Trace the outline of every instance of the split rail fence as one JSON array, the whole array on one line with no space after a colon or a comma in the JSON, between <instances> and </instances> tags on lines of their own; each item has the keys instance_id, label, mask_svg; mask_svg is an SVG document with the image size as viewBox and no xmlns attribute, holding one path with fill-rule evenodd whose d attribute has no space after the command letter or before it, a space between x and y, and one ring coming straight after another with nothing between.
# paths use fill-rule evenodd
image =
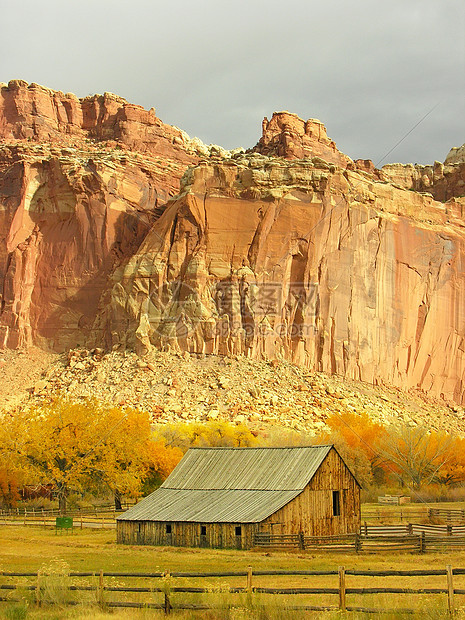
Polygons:
<instances>
[{"instance_id":1,"label":"split rail fence","mask_svg":"<svg viewBox=\"0 0 465 620\"><path fill-rule=\"evenodd\" d=\"M0 518L37 517L48 517L61 516L62 514L58 508L50 508L18 507L17 508L3 509L0 508ZM122 503L122 510L116 510L114 503L112 503L86 507L87 508L68 509L66 512L66 516L76 517L82 515L113 514L119 514L123 512L134 505L134 503Z\"/></svg>"},{"instance_id":2,"label":"split rail fence","mask_svg":"<svg viewBox=\"0 0 465 620\"><path fill-rule=\"evenodd\" d=\"M465 575L465 568L453 568L449 565L443 569L370 571L366 570L348 570L341 566L336 570L256 570L249 566L246 571L216 572L179 572L131 573L113 572L109 573L73 572L61 576L61 582L57 583L56 576L30 572L0 572L0 602L13 603L26 600L28 595L30 603L38 606L53 605L98 605L103 608L136 608L161 609L168 615L172 610L191 609L214 609L220 607L264 608L268 605L275 605L275 595L287 595L285 600L276 599L280 608L291 610L333 611L338 610L371 613L395 612L412 613L431 605L431 595L445 595L437 599L436 607L451 615L465 603L465 589L459 586L457 577ZM415 608L377 609L359 606L360 597L379 594L419 595L415 600ZM425 587L399 586L399 577L414 577L417 584L425 581ZM278 587L268 587L266 577L281 583ZM232 585L221 582L215 586L214 581L228 577ZM395 587L385 587L390 578L395 578ZM203 586L190 585L206 579ZM332 587L323 587L329 578ZM178 585L186 578L189 585ZM360 583L368 581L368 585L360 588ZM420 595L428 595L428 599L422 599ZM460 585L465 585L463 577Z\"/></svg>"},{"instance_id":3,"label":"split rail fence","mask_svg":"<svg viewBox=\"0 0 465 620\"><path fill-rule=\"evenodd\" d=\"M292 535L274 535L262 533L254 535L254 546L260 548L288 550L297 549L302 551L349 552L362 553L396 552L401 551L416 553L438 552L454 550L458 551L465 550L465 535L449 535L445 536L438 533L431 535L423 530L419 530L414 533L402 532L389 533L388 528L384 528L384 533L376 533L370 532L366 535L356 533L348 535L311 537L302 534Z\"/></svg>"},{"instance_id":4,"label":"split rail fence","mask_svg":"<svg viewBox=\"0 0 465 620\"><path fill-rule=\"evenodd\" d=\"M419 504L393 505L382 505L364 504L362 507L362 520L377 522L398 521L403 522L422 521L427 519L431 521L440 520L449 523L461 523L465 524L465 510L461 509L435 508Z\"/></svg>"}]
</instances>

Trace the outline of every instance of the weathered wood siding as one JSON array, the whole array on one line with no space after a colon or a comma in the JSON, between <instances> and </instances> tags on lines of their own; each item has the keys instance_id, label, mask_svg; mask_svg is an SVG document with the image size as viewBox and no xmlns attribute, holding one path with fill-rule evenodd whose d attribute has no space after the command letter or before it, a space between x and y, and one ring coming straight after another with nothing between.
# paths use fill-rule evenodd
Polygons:
<instances>
[{"instance_id":1,"label":"weathered wood siding","mask_svg":"<svg viewBox=\"0 0 465 620\"><path fill-rule=\"evenodd\" d=\"M166 545L192 547L240 548L245 549L253 546L253 537L255 532L278 534L298 534L302 532L308 536L327 536L358 532L360 525L360 488L338 453L333 448L329 452L310 482L296 498L260 523L218 523L138 521L117 521L117 543L140 545ZM334 515L333 491L338 491L340 514ZM241 536L236 536L236 529L241 526ZM171 526L171 534L167 533L167 525ZM202 536L202 526L206 528Z\"/></svg>"},{"instance_id":2,"label":"weathered wood siding","mask_svg":"<svg viewBox=\"0 0 465 620\"><path fill-rule=\"evenodd\" d=\"M170 523L149 521L117 521L117 542L122 544L143 545L152 545L192 547L235 548L241 549L250 548L253 542L253 535L257 528L257 524L220 523L174 522ZM239 525L241 529L241 536L236 536L236 529ZM166 533L166 525L171 525L171 534ZM206 534L202 536L201 529L204 525Z\"/></svg>"},{"instance_id":3,"label":"weathered wood siding","mask_svg":"<svg viewBox=\"0 0 465 620\"><path fill-rule=\"evenodd\" d=\"M259 532L278 534L297 534L301 532L309 536L326 536L358 532L360 525L360 488L341 458L336 451L332 448L310 482L297 497L275 513L259 524ZM333 510L333 491L340 491L340 515L334 517Z\"/></svg>"}]
</instances>

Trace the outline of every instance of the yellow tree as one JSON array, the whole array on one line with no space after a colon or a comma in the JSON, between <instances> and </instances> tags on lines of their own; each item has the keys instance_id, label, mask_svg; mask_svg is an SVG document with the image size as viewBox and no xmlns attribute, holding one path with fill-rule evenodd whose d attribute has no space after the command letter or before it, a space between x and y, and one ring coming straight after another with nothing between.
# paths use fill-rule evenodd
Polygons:
<instances>
[{"instance_id":1,"label":"yellow tree","mask_svg":"<svg viewBox=\"0 0 465 620\"><path fill-rule=\"evenodd\" d=\"M185 453L190 446L218 446L245 447L257 445L258 440L255 434L244 424L234 424L222 421L211 421L204 423L181 423L165 425L155 430L155 438L163 441L167 446L178 447Z\"/></svg>"},{"instance_id":2,"label":"yellow tree","mask_svg":"<svg viewBox=\"0 0 465 620\"><path fill-rule=\"evenodd\" d=\"M152 446L150 422L147 414L134 410L105 406L94 401L79 403L64 399L58 399L52 402L17 413L5 419L1 432L5 452L18 462L30 478L41 482L54 484L62 512L66 511L66 499L71 489L78 490L93 488L103 484L118 494L138 495L144 478L152 467L157 467L153 459L157 457Z\"/></svg>"},{"instance_id":3,"label":"yellow tree","mask_svg":"<svg viewBox=\"0 0 465 620\"><path fill-rule=\"evenodd\" d=\"M366 485L374 478L378 480L383 474L383 457L380 452L380 445L386 433L385 427L375 422L365 413L360 414L348 411L340 414L334 414L328 417L326 423L332 432L325 439L330 442L334 443L360 480Z\"/></svg>"},{"instance_id":4,"label":"yellow tree","mask_svg":"<svg viewBox=\"0 0 465 620\"><path fill-rule=\"evenodd\" d=\"M404 483L416 489L433 482L442 482L446 484L451 484L463 479L464 473L464 457L462 452L464 441L442 432L429 432L426 428L405 426L398 429L392 429L384 438L382 444L382 451L387 463Z\"/></svg>"}]
</instances>

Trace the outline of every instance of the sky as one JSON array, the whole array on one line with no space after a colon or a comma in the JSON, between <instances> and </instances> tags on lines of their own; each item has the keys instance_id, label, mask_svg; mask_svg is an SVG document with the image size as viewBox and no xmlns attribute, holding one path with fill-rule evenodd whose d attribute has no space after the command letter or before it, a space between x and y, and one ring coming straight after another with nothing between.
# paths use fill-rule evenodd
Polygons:
<instances>
[{"instance_id":1,"label":"sky","mask_svg":"<svg viewBox=\"0 0 465 620\"><path fill-rule=\"evenodd\" d=\"M153 107L164 122L178 126L193 137L228 148L254 146L261 134L261 120L275 111L288 110L304 118L320 118L338 148L353 158L371 158L378 166L390 162L430 163L444 160L451 147L465 143L465 2L461 0L319 0L195 0L16 0L3 0L1 8L0 80L21 79L80 96L110 91L148 109Z\"/></svg>"}]
</instances>

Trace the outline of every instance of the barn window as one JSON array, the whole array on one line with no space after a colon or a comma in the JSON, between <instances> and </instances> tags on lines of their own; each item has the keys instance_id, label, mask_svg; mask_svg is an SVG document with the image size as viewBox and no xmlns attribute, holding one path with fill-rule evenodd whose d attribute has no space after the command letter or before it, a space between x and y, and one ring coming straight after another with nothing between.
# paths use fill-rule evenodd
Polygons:
<instances>
[{"instance_id":1,"label":"barn window","mask_svg":"<svg viewBox=\"0 0 465 620\"><path fill-rule=\"evenodd\" d=\"M206 525L201 525L200 532L201 536L206 536L207 532L207 530Z\"/></svg>"},{"instance_id":2,"label":"barn window","mask_svg":"<svg viewBox=\"0 0 465 620\"><path fill-rule=\"evenodd\" d=\"M166 534L171 534L172 532L172 525L170 524L166 524Z\"/></svg>"},{"instance_id":3,"label":"barn window","mask_svg":"<svg viewBox=\"0 0 465 620\"><path fill-rule=\"evenodd\" d=\"M341 512L340 511L340 491L334 491L332 492L333 500L333 516L340 516Z\"/></svg>"},{"instance_id":4,"label":"barn window","mask_svg":"<svg viewBox=\"0 0 465 620\"><path fill-rule=\"evenodd\" d=\"M235 533L236 537L240 537L242 534L242 529L240 525L239 526L235 526Z\"/></svg>"}]
</instances>

